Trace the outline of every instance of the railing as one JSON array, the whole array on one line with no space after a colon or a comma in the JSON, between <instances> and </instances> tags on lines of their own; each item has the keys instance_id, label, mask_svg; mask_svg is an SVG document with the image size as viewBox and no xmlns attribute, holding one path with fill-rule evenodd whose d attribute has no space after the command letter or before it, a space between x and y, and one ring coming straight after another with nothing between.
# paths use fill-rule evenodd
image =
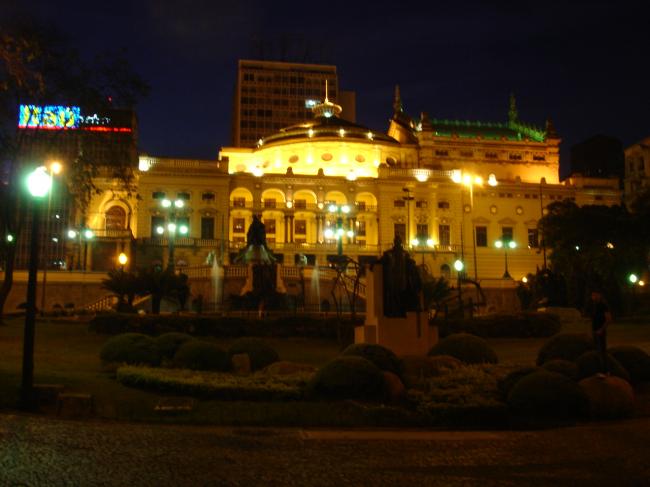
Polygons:
<instances>
[{"instance_id":1,"label":"railing","mask_svg":"<svg viewBox=\"0 0 650 487\"><path fill-rule=\"evenodd\" d=\"M114 295L106 295L94 302L84 307L85 310L97 312L98 311L103 311L112 309L119 299Z\"/></svg>"},{"instance_id":2,"label":"railing","mask_svg":"<svg viewBox=\"0 0 650 487\"><path fill-rule=\"evenodd\" d=\"M128 238L132 238L132 233L130 229L119 229L121 230L113 229L92 229L94 236L98 238L122 238L120 239Z\"/></svg>"},{"instance_id":3,"label":"railing","mask_svg":"<svg viewBox=\"0 0 650 487\"><path fill-rule=\"evenodd\" d=\"M284 201L269 202L262 201L260 202L246 201L242 203L236 203L230 200L230 209L254 209L259 211L272 210L285 210L304 211L302 210L328 213L328 203L297 203L294 201L290 209ZM350 214L365 212L377 212L377 205L357 205L355 202L349 205L351 212Z\"/></svg>"},{"instance_id":4,"label":"railing","mask_svg":"<svg viewBox=\"0 0 650 487\"><path fill-rule=\"evenodd\" d=\"M388 168L388 177L406 177L411 178L416 176L425 176L428 178L450 178L452 175L452 171L439 170L422 168Z\"/></svg>"}]
</instances>

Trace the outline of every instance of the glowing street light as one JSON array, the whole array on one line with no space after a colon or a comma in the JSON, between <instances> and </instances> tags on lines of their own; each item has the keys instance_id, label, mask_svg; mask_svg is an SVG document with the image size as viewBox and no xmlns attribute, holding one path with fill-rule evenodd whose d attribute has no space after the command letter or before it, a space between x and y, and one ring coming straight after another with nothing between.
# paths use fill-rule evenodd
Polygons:
<instances>
[{"instance_id":1,"label":"glowing street light","mask_svg":"<svg viewBox=\"0 0 650 487\"><path fill-rule=\"evenodd\" d=\"M128 256L123 252L121 252L118 257L118 263L123 266L128 262Z\"/></svg>"},{"instance_id":2,"label":"glowing street light","mask_svg":"<svg viewBox=\"0 0 650 487\"><path fill-rule=\"evenodd\" d=\"M636 284L638 280L638 276L636 274L632 273L628 276L629 283Z\"/></svg>"},{"instance_id":3,"label":"glowing street light","mask_svg":"<svg viewBox=\"0 0 650 487\"><path fill-rule=\"evenodd\" d=\"M499 249L504 248L505 267L505 271L503 275L503 279L511 279L511 275L509 274L508 267L508 249L514 249L518 246L515 241L509 238L502 237L502 239L497 240L495 243L495 247Z\"/></svg>"},{"instance_id":4,"label":"glowing street light","mask_svg":"<svg viewBox=\"0 0 650 487\"><path fill-rule=\"evenodd\" d=\"M39 199L45 197L50 191L52 184L52 178L44 166L40 166L28 175L26 180L27 188L32 197Z\"/></svg>"},{"instance_id":5,"label":"glowing street light","mask_svg":"<svg viewBox=\"0 0 650 487\"><path fill-rule=\"evenodd\" d=\"M6 236L6 240L9 244L10 243L14 242L14 236L11 234L7 234Z\"/></svg>"},{"instance_id":6,"label":"glowing street light","mask_svg":"<svg viewBox=\"0 0 650 487\"><path fill-rule=\"evenodd\" d=\"M61 173L63 168L62 164L58 161L54 161L50 163L49 168L51 174L57 175Z\"/></svg>"},{"instance_id":7,"label":"glowing street light","mask_svg":"<svg viewBox=\"0 0 650 487\"><path fill-rule=\"evenodd\" d=\"M163 235L166 229L168 234L168 269L173 271L175 267L175 261L174 257L175 249L175 240L177 232L182 235L187 235L189 232L189 227L185 224L177 225L177 220L178 212L182 210L185 206L185 202L183 199L179 198L173 201L165 198L161 202L161 206L168 211L168 222L165 229L165 226L158 226L155 230L158 235Z\"/></svg>"}]
</instances>

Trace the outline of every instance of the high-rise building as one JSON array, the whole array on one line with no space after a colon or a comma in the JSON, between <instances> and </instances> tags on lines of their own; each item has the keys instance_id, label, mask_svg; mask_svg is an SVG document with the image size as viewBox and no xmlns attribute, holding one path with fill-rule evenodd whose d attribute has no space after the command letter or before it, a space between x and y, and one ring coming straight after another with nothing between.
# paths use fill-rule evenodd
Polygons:
<instances>
[{"instance_id":1,"label":"high-rise building","mask_svg":"<svg viewBox=\"0 0 650 487\"><path fill-rule=\"evenodd\" d=\"M650 137L647 137L637 143L630 146L625 149L625 167L624 188L625 200L627 204L633 203L635 199L643 193L650 190Z\"/></svg>"},{"instance_id":2,"label":"high-rise building","mask_svg":"<svg viewBox=\"0 0 650 487\"><path fill-rule=\"evenodd\" d=\"M572 146L570 152L570 157L571 175L579 174L585 177L605 178L610 177L617 177L622 178L624 174L624 156L622 144L617 138L599 134Z\"/></svg>"},{"instance_id":3,"label":"high-rise building","mask_svg":"<svg viewBox=\"0 0 650 487\"><path fill-rule=\"evenodd\" d=\"M237 78L233 103L232 132L232 145L236 147L254 147L259 140L283 128L302 122L311 117L311 108L326 98L342 105L348 121L355 122L355 93L339 91L336 66L264 61L239 60Z\"/></svg>"}]
</instances>

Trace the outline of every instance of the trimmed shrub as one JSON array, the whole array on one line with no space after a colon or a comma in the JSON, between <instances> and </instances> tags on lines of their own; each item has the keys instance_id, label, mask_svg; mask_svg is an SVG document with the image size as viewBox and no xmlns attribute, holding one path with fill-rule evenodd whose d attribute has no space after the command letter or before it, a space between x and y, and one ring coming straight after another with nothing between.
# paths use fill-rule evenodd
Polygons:
<instances>
[{"instance_id":1,"label":"trimmed shrub","mask_svg":"<svg viewBox=\"0 0 650 487\"><path fill-rule=\"evenodd\" d=\"M380 345L374 344L360 343L348 346L341 354L343 356L359 356L368 360L381 370L390 372L400 375L400 361L396 355L389 349Z\"/></svg>"},{"instance_id":2,"label":"trimmed shrub","mask_svg":"<svg viewBox=\"0 0 650 487\"><path fill-rule=\"evenodd\" d=\"M579 375L578 367L575 363L565 360L559 359L555 359L547 362L542 365L542 368L550 372L555 372L566 376L573 380L577 380Z\"/></svg>"},{"instance_id":3,"label":"trimmed shrub","mask_svg":"<svg viewBox=\"0 0 650 487\"><path fill-rule=\"evenodd\" d=\"M448 355L453 357L467 364L490 363L497 363L498 359L496 354L486 341L476 336L468 334L460 333L448 337L442 340L431 349L428 354L429 356Z\"/></svg>"},{"instance_id":4,"label":"trimmed shrub","mask_svg":"<svg viewBox=\"0 0 650 487\"><path fill-rule=\"evenodd\" d=\"M497 381L497 386L500 394L504 401L507 399L510 393L516 384L523 378L530 374L540 370L535 367L522 367L511 372Z\"/></svg>"},{"instance_id":5,"label":"trimmed shrub","mask_svg":"<svg viewBox=\"0 0 650 487\"><path fill-rule=\"evenodd\" d=\"M415 387L427 379L448 373L463 366L461 361L453 357L445 355L437 356L407 356L401 357L401 376L408 387Z\"/></svg>"},{"instance_id":6,"label":"trimmed shrub","mask_svg":"<svg viewBox=\"0 0 650 487\"><path fill-rule=\"evenodd\" d=\"M313 365L290 362L291 361L277 361L264 368L264 372L269 375L283 375L306 374L312 374L316 372L317 368Z\"/></svg>"},{"instance_id":7,"label":"trimmed shrub","mask_svg":"<svg viewBox=\"0 0 650 487\"><path fill-rule=\"evenodd\" d=\"M174 356L174 364L178 367L193 370L220 371L224 371L228 370L230 364L228 355L225 351L213 344L204 341L196 340L191 340L183 344L178 350Z\"/></svg>"},{"instance_id":8,"label":"trimmed shrub","mask_svg":"<svg viewBox=\"0 0 650 487\"><path fill-rule=\"evenodd\" d=\"M308 385L308 390L313 396L334 399L349 399L376 400L384 397L384 378L382 372L369 360L356 356L343 356L336 358L329 362L317 372Z\"/></svg>"},{"instance_id":9,"label":"trimmed shrub","mask_svg":"<svg viewBox=\"0 0 650 487\"><path fill-rule=\"evenodd\" d=\"M598 352L594 351L590 351L583 354L575 361L578 369L578 379L583 379L597 374L602 372L601 360ZM630 381L630 375L616 359L608 353L606 357L608 372L613 375L621 378L628 382Z\"/></svg>"},{"instance_id":10,"label":"trimmed shrub","mask_svg":"<svg viewBox=\"0 0 650 487\"><path fill-rule=\"evenodd\" d=\"M577 383L565 376L560 374L543 370L531 373L520 379L513 387L508 397L508 404L512 412L519 416L529 418L566 420L584 417L588 413L589 404L587 396Z\"/></svg>"},{"instance_id":11,"label":"trimmed shrub","mask_svg":"<svg viewBox=\"0 0 650 487\"><path fill-rule=\"evenodd\" d=\"M592 338L585 334L568 334L560 334L556 335L550 339L543 345L538 354L537 365L542 365L546 362L551 360L558 359L574 361L581 355L586 352L594 349L594 344Z\"/></svg>"},{"instance_id":12,"label":"trimmed shrub","mask_svg":"<svg viewBox=\"0 0 650 487\"><path fill-rule=\"evenodd\" d=\"M631 346L620 346L611 348L608 351L625 369L629 373L632 383L637 383L650 381L650 356L643 350L637 347Z\"/></svg>"},{"instance_id":13,"label":"trimmed shrub","mask_svg":"<svg viewBox=\"0 0 650 487\"><path fill-rule=\"evenodd\" d=\"M589 399L590 411L593 418L600 419L615 419L630 416L634 409L634 394L632 388L628 382L618 377L610 376L605 377L593 376L582 380L578 383Z\"/></svg>"},{"instance_id":14,"label":"trimmed shrub","mask_svg":"<svg viewBox=\"0 0 650 487\"><path fill-rule=\"evenodd\" d=\"M187 342L194 339L192 336L184 333L171 332L158 336L155 340L157 346L163 359L171 360L182 345Z\"/></svg>"},{"instance_id":15,"label":"trimmed shrub","mask_svg":"<svg viewBox=\"0 0 650 487\"><path fill-rule=\"evenodd\" d=\"M558 316L551 313L528 312L513 314L496 314L464 320L450 320L438 323L440 336L444 337L457 333L468 333L485 338L492 337L515 338L538 337L549 337L558 333L562 327Z\"/></svg>"},{"instance_id":16,"label":"trimmed shrub","mask_svg":"<svg viewBox=\"0 0 650 487\"><path fill-rule=\"evenodd\" d=\"M100 357L103 363L109 363L144 364L151 365L159 365L161 358L160 353L155 342L152 338L142 334L134 333L126 333L111 338L105 342L100 351Z\"/></svg>"},{"instance_id":17,"label":"trimmed shrub","mask_svg":"<svg viewBox=\"0 0 650 487\"><path fill-rule=\"evenodd\" d=\"M279 355L274 349L262 340L254 338L242 338L235 341L229 348L228 353L230 357L237 354L248 354L250 359L251 365L253 371L261 369L279 360Z\"/></svg>"}]
</instances>

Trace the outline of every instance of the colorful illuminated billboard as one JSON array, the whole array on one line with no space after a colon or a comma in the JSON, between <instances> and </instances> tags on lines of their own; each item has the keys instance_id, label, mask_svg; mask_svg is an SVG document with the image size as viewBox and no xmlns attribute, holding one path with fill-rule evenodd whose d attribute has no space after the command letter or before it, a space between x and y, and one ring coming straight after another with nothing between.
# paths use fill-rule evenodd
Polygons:
<instances>
[{"instance_id":1,"label":"colorful illuminated billboard","mask_svg":"<svg viewBox=\"0 0 650 487\"><path fill-rule=\"evenodd\" d=\"M133 130L129 127L116 127L110 117L106 116L101 116L96 113L89 115L83 115L80 108L75 106L51 105L20 105L19 110L19 114L18 127L24 129L67 130L73 130L77 129L93 131L112 132L130 132Z\"/></svg>"}]
</instances>

